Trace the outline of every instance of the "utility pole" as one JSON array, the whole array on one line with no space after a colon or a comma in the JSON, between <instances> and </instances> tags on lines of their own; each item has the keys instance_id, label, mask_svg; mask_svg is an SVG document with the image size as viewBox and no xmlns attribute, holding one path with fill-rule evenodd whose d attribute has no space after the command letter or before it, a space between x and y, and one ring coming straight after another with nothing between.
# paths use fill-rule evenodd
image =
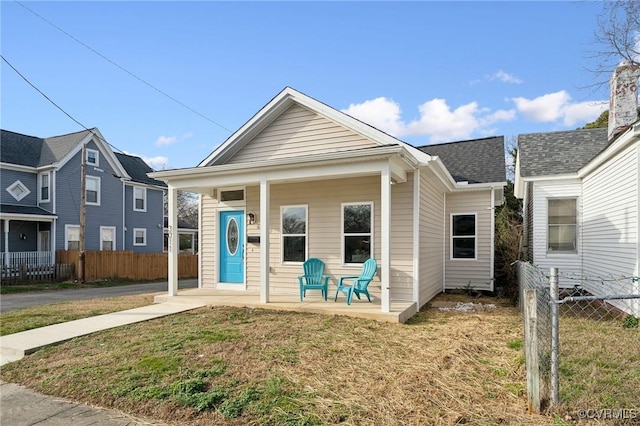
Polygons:
<instances>
[{"instance_id":1,"label":"utility pole","mask_svg":"<svg viewBox=\"0 0 640 426\"><path fill-rule=\"evenodd\" d=\"M83 142L81 154L81 180L80 189L81 193L80 202L80 217L79 246L79 259L78 266L79 264L78 279L81 285L85 283L85 232L86 210L86 146Z\"/></svg>"}]
</instances>

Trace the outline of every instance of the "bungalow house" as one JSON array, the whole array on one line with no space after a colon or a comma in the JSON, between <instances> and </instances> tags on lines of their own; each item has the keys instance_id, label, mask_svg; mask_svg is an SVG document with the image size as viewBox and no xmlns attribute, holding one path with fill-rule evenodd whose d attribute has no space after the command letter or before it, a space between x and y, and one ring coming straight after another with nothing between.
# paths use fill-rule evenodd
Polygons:
<instances>
[{"instance_id":1,"label":"bungalow house","mask_svg":"<svg viewBox=\"0 0 640 426\"><path fill-rule=\"evenodd\" d=\"M640 258L639 236L640 178L640 123L637 119L637 92L627 89L637 87L638 69L628 76L629 69L617 69L612 80L612 100L610 104L609 129L592 129L519 135L514 188L515 196L523 200L523 250L525 259L546 270L556 266L562 275L576 277L559 281L561 286L572 287L576 285L596 296L633 294L640 295L638 281ZM640 298L633 301L612 301L613 305L640 317ZM627 91L620 88L621 82L615 79L623 77L637 84L623 84Z\"/></svg>"},{"instance_id":2,"label":"bungalow house","mask_svg":"<svg viewBox=\"0 0 640 426\"><path fill-rule=\"evenodd\" d=\"M0 244L2 255L2 265L8 266L16 262L42 265L55 263L55 250L75 249L79 247L82 151L85 146L86 182L86 221L85 246L87 250L132 250L138 252L163 252L163 196L167 185L146 175L152 170L141 158L113 152L97 128L74 133L46 138L35 137L4 130L0 134Z\"/></svg>"},{"instance_id":3,"label":"bungalow house","mask_svg":"<svg viewBox=\"0 0 640 426\"><path fill-rule=\"evenodd\" d=\"M401 302L410 306L409 316L443 290L472 287L479 290L493 290L493 255L494 207L502 202L505 183L504 142L502 137L416 148L291 88L285 88L196 167L151 173L153 178L165 181L168 186L170 240L176 241L176 192L182 189L200 194L200 288L221 289L259 293L261 303L268 303L273 295L298 295L298 277L307 258L321 258L331 279L329 294L333 296L339 276L358 275L365 260L371 257L378 262L378 271L369 290L382 312L390 312L392 303ZM169 262L169 296L177 295L177 246L171 243Z\"/></svg>"}]
</instances>

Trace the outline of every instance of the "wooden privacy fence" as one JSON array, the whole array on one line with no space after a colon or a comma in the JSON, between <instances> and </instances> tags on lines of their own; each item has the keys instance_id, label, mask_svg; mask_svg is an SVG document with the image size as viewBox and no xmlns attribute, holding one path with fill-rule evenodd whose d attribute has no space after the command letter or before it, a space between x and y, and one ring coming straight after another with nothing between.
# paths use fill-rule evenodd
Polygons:
<instances>
[{"instance_id":1,"label":"wooden privacy fence","mask_svg":"<svg viewBox=\"0 0 640 426\"><path fill-rule=\"evenodd\" d=\"M85 280L90 281L113 278L122 278L134 280L156 280L168 278L168 253L136 253L132 251L85 251ZM181 279L198 277L198 255L186 253L178 255L178 278ZM79 266L79 250L57 250L56 255L56 263L72 263L76 265L76 276Z\"/></svg>"}]
</instances>

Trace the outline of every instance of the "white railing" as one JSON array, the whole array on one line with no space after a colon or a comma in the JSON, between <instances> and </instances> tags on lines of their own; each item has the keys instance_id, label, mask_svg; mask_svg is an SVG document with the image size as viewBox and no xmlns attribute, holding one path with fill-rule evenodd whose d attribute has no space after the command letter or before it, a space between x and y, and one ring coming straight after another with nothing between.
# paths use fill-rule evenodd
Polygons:
<instances>
[{"instance_id":1,"label":"white railing","mask_svg":"<svg viewBox=\"0 0 640 426\"><path fill-rule=\"evenodd\" d=\"M33 252L9 252L7 258L7 253L0 253L0 266L6 266L15 267L23 265L34 266L45 266L53 264L51 251L35 251Z\"/></svg>"}]
</instances>

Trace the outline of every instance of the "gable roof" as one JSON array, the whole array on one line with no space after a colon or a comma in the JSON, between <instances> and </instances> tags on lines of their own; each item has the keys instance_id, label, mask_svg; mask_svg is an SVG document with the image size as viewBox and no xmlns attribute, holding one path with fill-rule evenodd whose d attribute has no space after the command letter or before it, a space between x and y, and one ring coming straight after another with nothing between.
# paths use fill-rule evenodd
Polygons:
<instances>
[{"instance_id":1,"label":"gable roof","mask_svg":"<svg viewBox=\"0 0 640 426\"><path fill-rule=\"evenodd\" d=\"M504 136L486 138L430 145L417 147L422 151L434 156L438 156L452 175L456 182L481 183L506 182L506 176L504 146Z\"/></svg>"},{"instance_id":2,"label":"gable roof","mask_svg":"<svg viewBox=\"0 0 640 426\"><path fill-rule=\"evenodd\" d=\"M154 171L142 158L121 153L115 153L116 157L131 178L133 182L164 187L168 186L164 182L151 178L146 174Z\"/></svg>"},{"instance_id":3,"label":"gable roof","mask_svg":"<svg viewBox=\"0 0 640 426\"><path fill-rule=\"evenodd\" d=\"M290 87L286 87L262 108L248 121L207 157L197 167L203 167L223 164L292 105L296 103L369 139L380 146L395 145L400 145L409 151L421 162L427 163L431 160L430 156L408 144L384 132L349 115L317 100Z\"/></svg>"},{"instance_id":4,"label":"gable roof","mask_svg":"<svg viewBox=\"0 0 640 426\"><path fill-rule=\"evenodd\" d=\"M525 177L550 176L576 173L608 146L607 128L597 128L595 129L586 129L541 133L522 134L518 136L518 159L520 176Z\"/></svg>"},{"instance_id":5,"label":"gable roof","mask_svg":"<svg viewBox=\"0 0 640 426\"><path fill-rule=\"evenodd\" d=\"M31 167L38 167L43 144L44 140L40 138L26 135L5 130L0 130L0 140L1 144L0 155L0 162L5 163Z\"/></svg>"}]
</instances>

